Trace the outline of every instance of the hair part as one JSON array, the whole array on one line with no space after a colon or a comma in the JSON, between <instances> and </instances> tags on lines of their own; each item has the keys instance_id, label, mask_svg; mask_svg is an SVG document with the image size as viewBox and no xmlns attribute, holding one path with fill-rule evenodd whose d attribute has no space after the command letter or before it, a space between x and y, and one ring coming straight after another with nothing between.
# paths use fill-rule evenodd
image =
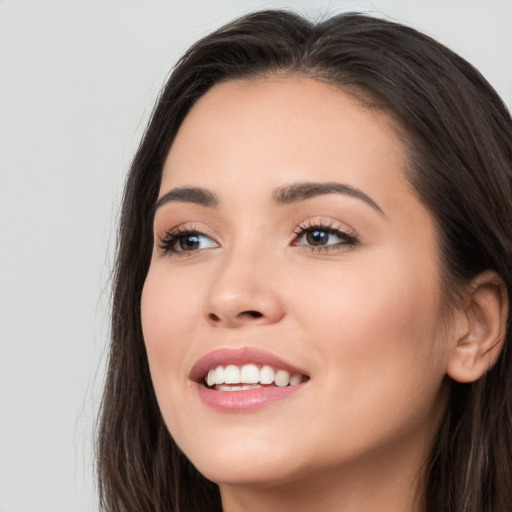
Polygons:
<instances>
[{"instance_id":1,"label":"hair part","mask_svg":"<svg viewBox=\"0 0 512 512\"><path fill-rule=\"evenodd\" d=\"M287 11L262 11L242 17L195 43L178 63L162 91L133 163L125 186L114 275L111 346L98 435L98 475L101 509L110 512L133 511L177 512L222 511L218 487L200 474L179 450L165 427L152 386L141 327L140 302L143 285L151 261L153 208L158 196L163 165L180 125L194 103L214 85L231 80L257 80L270 76L299 75L333 84L367 107L383 110L398 127L398 133L409 156L408 177L418 196L433 215L439 234L442 268L447 303L456 298L461 285L485 269L495 270L506 284L509 300L512 295L512 123L508 111L495 91L470 64L432 39L406 26L358 14L342 14L315 24ZM512 509L512 365L510 321L505 346L497 363L483 379L469 385L451 382L447 408L428 464L425 499L429 512L504 512Z\"/></svg>"}]
</instances>

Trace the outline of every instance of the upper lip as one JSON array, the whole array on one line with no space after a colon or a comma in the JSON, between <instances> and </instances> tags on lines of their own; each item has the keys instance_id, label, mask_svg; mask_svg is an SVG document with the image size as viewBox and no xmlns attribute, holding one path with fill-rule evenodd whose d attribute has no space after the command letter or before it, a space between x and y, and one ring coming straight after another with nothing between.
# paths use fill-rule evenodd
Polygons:
<instances>
[{"instance_id":1,"label":"upper lip","mask_svg":"<svg viewBox=\"0 0 512 512\"><path fill-rule=\"evenodd\" d=\"M233 349L226 348L213 351L200 358L195 364L192 369L189 376L192 381L197 382L202 382L208 371L220 365L242 365L251 363L259 365L268 365L278 369L282 369L286 370L291 374L299 374L308 376L305 371L294 366L274 354L261 349L248 347Z\"/></svg>"}]
</instances>

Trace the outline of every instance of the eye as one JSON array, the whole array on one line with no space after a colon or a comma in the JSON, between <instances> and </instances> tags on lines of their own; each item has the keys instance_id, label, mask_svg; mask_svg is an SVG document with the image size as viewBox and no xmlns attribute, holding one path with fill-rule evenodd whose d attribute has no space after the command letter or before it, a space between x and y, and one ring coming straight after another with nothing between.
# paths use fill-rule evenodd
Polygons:
<instances>
[{"instance_id":1,"label":"eye","mask_svg":"<svg viewBox=\"0 0 512 512\"><path fill-rule=\"evenodd\" d=\"M315 224L300 225L295 232L296 238L292 245L297 246L306 246L315 251L325 251L350 248L358 244L358 239L353 235L330 223L321 223Z\"/></svg>"},{"instance_id":2,"label":"eye","mask_svg":"<svg viewBox=\"0 0 512 512\"><path fill-rule=\"evenodd\" d=\"M173 253L192 253L206 249L216 247L219 245L209 236L195 229L187 229L179 228L167 232L162 238L159 245L164 254Z\"/></svg>"}]
</instances>

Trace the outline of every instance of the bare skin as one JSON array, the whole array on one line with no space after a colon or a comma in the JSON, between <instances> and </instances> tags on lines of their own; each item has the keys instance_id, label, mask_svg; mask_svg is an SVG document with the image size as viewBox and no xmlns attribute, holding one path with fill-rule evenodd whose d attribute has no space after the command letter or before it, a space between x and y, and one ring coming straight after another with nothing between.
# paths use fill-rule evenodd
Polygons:
<instances>
[{"instance_id":1,"label":"bare skin","mask_svg":"<svg viewBox=\"0 0 512 512\"><path fill-rule=\"evenodd\" d=\"M432 218L410 187L405 175L406 153L385 115L366 109L335 87L304 78L290 77L253 82L230 82L216 86L198 101L183 123L165 163L154 226L155 247L142 298L142 323L153 383L167 428L182 450L205 476L219 484L225 512L321 511L366 512L381 510L400 512L422 511L423 467L444 410L447 371L453 351L453 331L444 322L436 233ZM198 390L205 383L191 378L195 364L214 350L260 349L301 370L305 377L295 393L257 407L230 411L206 404ZM329 191L303 193L305 184L342 184ZM171 192L185 188L208 191L200 200Z\"/></svg>"}]
</instances>

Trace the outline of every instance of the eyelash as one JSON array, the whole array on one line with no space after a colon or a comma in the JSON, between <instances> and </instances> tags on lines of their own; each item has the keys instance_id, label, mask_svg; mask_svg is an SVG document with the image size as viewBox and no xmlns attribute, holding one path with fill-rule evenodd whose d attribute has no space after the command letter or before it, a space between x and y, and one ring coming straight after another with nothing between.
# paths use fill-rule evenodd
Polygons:
<instances>
[{"instance_id":1,"label":"eyelash","mask_svg":"<svg viewBox=\"0 0 512 512\"><path fill-rule=\"evenodd\" d=\"M303 246L313 252L325 252L348 249L356 246L359 242L355 235L349 233L330 222L310 222L308 221L298 226L294 232L296 237L292 244L294 246ZM180 241L192 236L203 237L208 239L216 243L213 237L193 227L179 227L165 233L159 240L159 247L163 254L174 254L182 256L189 256L202 249L181 250L177 250L176 246ZM298 243L296 242L309 234L320 232L328 235L333 235L339 237L342 241L336 244L322 245L317 246Z\"/></svg>"},{"instance_id":2,"label":"eyelash","mask_svg":"<svg viewBox=\"0 0 512 512\"><path fill-rule=\"evenodd\" d=\"M330 222L320 221L322 222L312 222L308 221L298 226L294 233L298 239L307 236L309 233L320 232L330 235L335 235L344 241L334 244L315 246L313 245L303 246L314 252L326 252L353 248L360 242L355 235L348 232ZM299 244L294 241L293 245L297 246L304 244Z\"/></svg>"},{"instance_id":3,"label":"eyelash","mask_svg":"<svg viewBox=\"0 0 512 512\"><path fill-rule=\"evenodd\" d=\"M188 237L194 236L201 237L205 237L211 240L215 240L211 236L192 227L180 227L166 232L159 242L159 247L164 255L169 253L189 256L198 250L176 250L176 244Z\"/></svg>"}]
</instances>

